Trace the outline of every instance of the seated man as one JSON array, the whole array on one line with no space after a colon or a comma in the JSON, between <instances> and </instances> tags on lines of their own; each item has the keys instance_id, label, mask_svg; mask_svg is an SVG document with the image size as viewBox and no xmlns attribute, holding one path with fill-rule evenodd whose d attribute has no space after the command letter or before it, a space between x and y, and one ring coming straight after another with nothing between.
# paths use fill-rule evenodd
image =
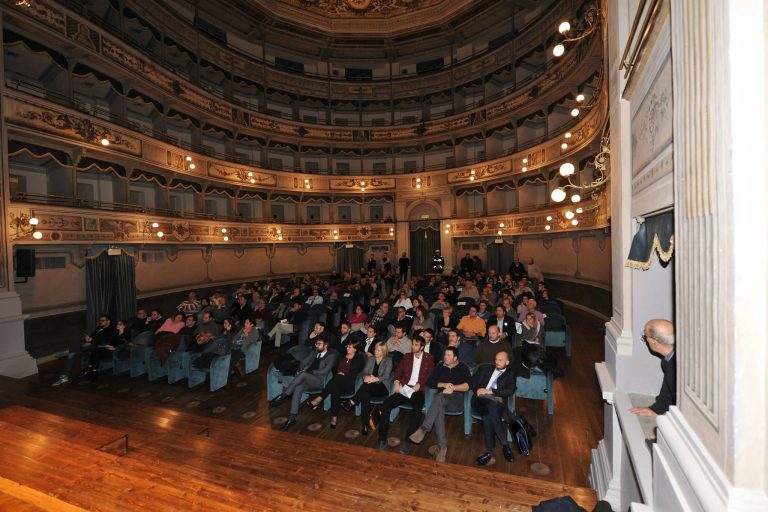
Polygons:
<instances>
[{"instance_id":1,"label":"seated man","mask_svg":"<svg viewBox=\"0 0 768 512\"><path fill-rule=\"evenodd\" d=\"M112 352L116 350L116 344L118 339L116 330L111 324L111 318L107 315L100 315L98 322L98 326L94 332L90 335L84 335L83 342L77 349L70 351L68 356L65 367L58 380L51 385L58 386L68 383L70 375L75 359L79 358L82 372L80 376L85 376L89 375L94 379L97 374L97 369L98 363L101 358L111 357Z\"/></svg>"},{"instance_id":2,"label":"seated man","mask_svg":"<svg viewBox=\"0 0 768 512\"><path fill-rule=\"evenodd\" d=\"M397 308L397 317L388 324L387 328L389 335L393 335L397 327L402 327L405 332L409 332L413 323L413 318L407 315L406 308L401 306Z\"/></svg>"},{"instance_id":3,"label":"seated man","mask_svg":"<svg viewBox=\"0 0 768 512\"><path fill-rule=\"evenodd\" d=\"M282 336L286 334L293 334L298 328L307 318L307 313L303 309L300 303L295 302L291 304L291 309L284 318L278 321L268 334L269 339L274 339L274 347L278 349L281 345Z\"/></svg>"},{"instance_id":4,"label":"seated man","mask_svg":"<svg viewBox=\"0 0 768 512\"><path fill-rule=\"evenodd\" d=\"M386 330L386 326L389 319L389 304L386 302L382 302L379 306L373 313L370 322L371 325L373 325L377 333L384 333Z\"/></svg>"},{"instance_id":5,"label":"seated man","mask_svg":"<svg viewBox=\"0 0 768 512\"><path fill-rule=\"evenodd\" d=\"M457 326L457 330L461 332L465 339L470 340L476 340L486 335L486 323L477 314L478 310L477 306L474 305L469 307L469 315L462 317Z\"/></svg>"},{"instance_id":6,"label":"seated man","mask_svg":"<svg viewBox=\"0 0 768 512\"><path fill-rule=\"evenodd\" d=\"M528 314L534 314L539 324L543 327L545 323L545 318L542 312L537 309L537 302L533 299L529 299L527 302L527 309L526 313L519 315L518 322L522 322Z\"/></svg>"},{"instance_id":7,"label":"seated man","mask_svg":"<svg viewBox=\"0 0 768 512\"><path fill-rule=\"evenodd\" d=\"M489 329L493 325L497 326L501 338L507 340L514 340L515 322L512 318L508 317L506 308L502 305L498 305L495 309L495 315L488 319L486 328Z\"/></svg>"},{"instance_id":8,"label":"seated man","mask_svg":"<svg viewBox=\"0 0 768 512\"><path fill-rule=\"evenodd\" d=\"M464 393L470 389L471 374L469 368L458 360L458 350L454 347L447 347L444 353L443 362L436 367L427 381L427 386L438 391L431 403L422 426L414 432L402 446L401 453L408 453L411 442L418 444L422 442L426 434L435 426L438 443L438 452L436 456L436 461L445 463L447 451L447 441L445 433L445 412L462 412L464 404Z\"/></svg>"},{"instance_id":9,"label":"seated man","mask_svg":"<svg viewBox=\"0 0 768 512\"><path fill-rule=\"evenodd\" d=\"M340 336L336 343L337 347L331 347L334 348L341 353L341 348L346 346L348 341L353 341L361 345L365 337L365 335L360 331L352 331L351 324L345 320L341 325L339 330L340 332Z\"/></svg>"},{"instance_id":10,"label":"seated man","mask_svg":"<svg viewBox=\"0 0 768 512\"><path fill-rule=\"evenodd\" d=\"M206 348L206 345L221 335L222 328L214 321L211 313L207 311L202 316L202 320L198 325L194 335L195 342L190 344L188 348L188 352L204 352Z\"/></svg>"},{"instance_id":11,"label":"seated man","mask_svg":"<svg viewBox=\"0 0 768 512\"><path fill-rule=\"evenodd\" d=\"M310 345L314 344L317 339L324 339L329 349L336 347L336 337L328 330L327 330L324 322L316 321L313 330L309 334L305 344ZM340 350L336 349L337 353Z\"/></svg>"},{"instance_id":12,"label":"seated man","mask_svg":"<svg viewBox=\"0 0 768 512\"><path fill-rule=\"evenodd\" d=\"M629 409L632 413L644 416L653 416L665 414L671 405L676 405L676 372L674 326L670 321L655 319L646 323L642 338L650 350L662 357L661 366L663 374L663 381L659 394L652 405L648 407L636 407Z\"/></svg>"},{"instance_id":13,"label":"seated man","mask_svg":"<svg viewBox=\"0 0 768 512\"><path fill-rule=\"evenodd\" d=\"M469 343L463 341L458 331L454 330L448 331L448 340L447 347L456 347L458 354L459 360L471 368L475 367L474 357L475 347Z\"/></svg>"},{"instance_id":14,"label":"seated man","mask_svg":"<svg viewBox=\"0 0 768 512\"><path fill-rule=\"evenodd\" d=\"M421 336L416 336L412 341L411 352L404 355L401 362L396 368L394 385L392 393L383 404L381 422L379 428L379 436L378 449L382 450L387 447L387 437L390 413L393 409L407 403L411 405L413 409L406 434L406 438L414 433L421 422L422 412L425 397L424 390L428 378L434 369L434 361L431 355L423 352L424 340Z\"/></svg>"},{"instance_id":15,"label":"seated man","mask_svg":"<svg viewBox=\"0 0 768 512\"><path fill-rule=\"evenodd\" d=\"M424 338L425 342L425 346L424 351L432 355L435 361L442 361L443 356L442 352L442 348L440 344L436 341L434 341L434 331L430 328L429 328L414 334L420 334Z\"/></svg>"},{"instance_id":16,"label":"seated man","mask_svg":"<svg viewBox=\"0 0 768 512\"><path fill-rule=\"evenodd\" d=\"M315 349L300 365L300 369L296 376L282 393L269 402L270 407L277 407L290 396L291 400L290 413L287 422L279 429L285 431L296 424L296 418L300 404L301 396L306 389L323 389L325 382L325 378L333 369L335 362L335 357L328 352L328 343L320 336L314 343Z\"/></svg>"},{"instance_id":17,"label":"seated man","mask_svg":"<svg viewBox=\"0 0 768 512\"><path fill-rule=\"evenodd\" d=\"M396 367L402 358L403 355L409 353L412 348L411 340L405 335L405 331L403 327L395 327L394 335L387 340L387 344L388 352L393 359L393 363Z\"/></svg>"},{"instance_id":18,"label":"seated man","mask_svg":"<svg viewBox=\"0 0 768 512\"><path fill-rule=\"evenodd\" d=\"M503 351L512 355L512 347L508 340L502 339L497 325L493 324L488 327L488 334L487 339L480 341L475 349L474 360L476 364L493 364L497 353Z\"/></svg>"},{"instance_id":19,"label":"seated man","mask_svg":"<svg viewBox=\"0 0 768 512\"><path fill-rule=\"evenodd\" d=\"M472 299L476 302L479 301L480 296L477 288L475 285L473 280L467 279L461 292L458 297L458 301L461 302L463 298L468 298Z\"/></svg>"},{"instance_id":20,"label":"seated man","mask_svg":"<svg viewBox=\"0 0 768 512\"><path fill-rule=\"evenodd\" d=\"M541 343L541 339L544 333L542 326L536 318L534 312L528 313L520 326L521 352L522 365L526 368L541 372L539 366L543 361L545 353L545 349Z\"/></svg>"},{"instance_id":21,"label":"seated man","mask_svg":"<svg viewBox=\"0 0 768 512\"><path fill-rule=\"evenodd\" d=\"M501 441L504 458L508 461L512 461L513 457L512 450L507 439L507 433L502 424L502 418L508 413L507 402L508 398L514 395L516 388L516 377L513 370L509 368L510 359L507 352L502 351L496 354L494 366L486 365L482 366L473 377L471 388L475 392L472 401L472 408L480 414L483 422L486 451L476 459L476 463L481 466L486 466L492 457L495 447L495 435Z\"/></svg>"},{"instance_id":22,"label":"seated man","mask_svg":"<svg viewBox=\"0 0 768 512\"><path fill-rule=\"evenodd\" d=\"M231 310L231 317L234 317L239 325L242 325L245 319L249 317L252 313L252 309L248 302L247 298L243 295L240 295Z\"/></svg>"},{"instance_id":23,"label":"seated man","mask_svg":"<svg viewBox=\"0 0 768 512\"><path fill-rule=\"evenodd\" d=\"M196 298L196 293L192 291L188 293L188 298L180 303L177 307L178 312L185 316L192 314L196 315L202 308L201 302Z\"/></svg>"}]
</instances>

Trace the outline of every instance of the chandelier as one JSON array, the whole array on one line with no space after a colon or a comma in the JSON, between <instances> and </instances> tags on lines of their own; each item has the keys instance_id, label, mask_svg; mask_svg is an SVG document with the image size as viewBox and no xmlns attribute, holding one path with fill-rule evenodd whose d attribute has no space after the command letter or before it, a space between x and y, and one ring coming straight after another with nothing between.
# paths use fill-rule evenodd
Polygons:
<instances>
[{"instance_id":1,"label":"chandelier","mask_svg":"<svg viewBox=\"0 0 768 512\"><path fill-rule=\"evenodd\" d=\"M565 162L560 166L559 173L562 177L567 179L567 183L554 189L551 193L551 198L554 202L559 203L563 202L568 196L569 190L571 193L570 199L572 203L577 203L582 200L582 196L588 194L593 197L598 194L607 182L610 174L607 166L607 162L610 152L610 132L606 123L601 137L600 150L594 158L593 162L594 170L592 181L590 183L582 185L574 182L573 178L576 174L576 167L570 162Z\"/></svg>"}]
</instances>

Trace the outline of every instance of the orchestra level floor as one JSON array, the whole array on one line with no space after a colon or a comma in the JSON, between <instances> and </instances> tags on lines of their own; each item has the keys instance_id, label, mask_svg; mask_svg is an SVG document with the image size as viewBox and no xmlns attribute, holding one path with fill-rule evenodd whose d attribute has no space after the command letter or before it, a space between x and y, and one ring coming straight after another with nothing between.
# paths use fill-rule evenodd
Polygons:
<instances>
[{"instance_id":1,"label":"orchestra level floor","mask_svg":"<svg viewBox=\"0 0 768 512\"><path fill-rule=\"evenodd\" d=\"M68 388L50 388L62 361L42 366L39 375L22 380L2 378L0 389L0 427L4 432L0 444L0 510L310 510L526 510L543 499L568 494L589 511L595 504L595 493L587 487L591 450L602 436L602 404L593 366L603 355L603 323L593 317L571 310L566 315L573 333L573 353L570 361L559 351L564 377L555 380L555 414L548 417L545 402L517 399L516 407L538 431L531 454L506 463L497 447L495 466L476 468L473 460L484 451L481 425L474 424L471 437L465 439L460 418L447 417L448 453L446 464L435 463L429 449L437 442L432 433L406 457L393 448L386 452L375 451L376 435L346 439L347 431L359 428L359 418L341 411L338 429L329 429L327 414L302 407L297 426L287 433L277 431L275 421L287 414L287 403L271 410L266 401L265 372L275 352L265 352L260 369L243 379L234 376L227 387L210 394L207 384L189 390L184 381L170 386L165 382L105 374L94 383L73 381ZM406 427L406 412L390 428L390 436L402 436ZM542 463L550 470L548 475L534 474L532 463Z\"/></svg>"}]
</instances>

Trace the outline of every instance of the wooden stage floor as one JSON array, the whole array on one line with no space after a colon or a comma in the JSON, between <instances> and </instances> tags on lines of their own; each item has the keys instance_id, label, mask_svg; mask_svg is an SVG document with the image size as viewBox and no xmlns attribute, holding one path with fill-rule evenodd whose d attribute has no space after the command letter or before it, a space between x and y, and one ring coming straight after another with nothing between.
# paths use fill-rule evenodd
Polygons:
<instances>
[{"instance_id":1,"label":"wooden stage floor","mask_svg":"<svg viewBox=\"0 0 768 512\"><path fill-rule=\"evenodd\" d=\"M603 324L595 318L572 311L567 315L574 339L572 360L563 362L565 377L555 381L555 415L548 416L544 402L517 399L517 407L539 431L531 456L516 455L512 463L504 461L497 446L497 464L488 468L474 468L474 459L484 450L481 427L476 423L469 439L464 437L460 418L447 417L449 449L446 464L435 463L428 450L435 442L432 433L408 456L375 450L376 435L346 439L346 431L359 428L359 419L342 411L337 429L331 430L322 411L300 410L298 425L288 434L273 429L274 420L287 414L287 404L269 410L266 400L265 371L272 357L264 355L261 369L243 379L234 378L227 387L211 394L205 385L189 390L184 383L147 382L145 378L105 375L94 383L72 383L68 389L51 388L61 361L40 368L40 375L23 380L3 379L0 394L0 426L5 434L0 443L0 510L392 510L525 510L544 499L567 494L591 511L596 497L587 484L591 450L602 436L602 404L593 365L603 357ZM407 425L404 414L390 428L391 436L402 436ZM551 469L549 475L535 475L530 466L539 461ZM122 453L121 438L128 434L128 453Z\"/></svg>"}]
</instances>

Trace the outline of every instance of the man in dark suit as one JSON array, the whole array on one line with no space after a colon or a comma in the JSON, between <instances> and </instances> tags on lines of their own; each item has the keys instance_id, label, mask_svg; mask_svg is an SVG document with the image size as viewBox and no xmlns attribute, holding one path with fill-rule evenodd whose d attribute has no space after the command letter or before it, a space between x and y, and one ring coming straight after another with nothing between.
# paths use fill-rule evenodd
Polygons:
<instances>
[{"instance_id":1,"label":"man in dark suit","mask_svg":"<svg viewBox=\"0 0 768 512\"><path fill-rule=\"evenodd\" d=\"M483 422L486 451L476 459L476 463L481 466L486 466L492 457L495 447L495 437L498 437L502 445L503 455L507 461L512 461L513 457L512 451L507 439L507 435L502 423L502 419L507 413L507 399L515 394L516 386L516 377L514 371L509 367L510 357L507 352L501 351L496 356L494 365L482 365L473 378L471 388L474 393L472 400L472 408L480 414Z\"/></svg>"},{"instance_id":2,"label":"man in dark suit","mask_svg":"<svg viewBox=\"0 0 768 512\"><path fill-rule=\"evenodd\" d=\"M118 343L118 338L116 329L111 323L111 318L107 315L100 315L98 322L98 326L91 335L85 335L81 344L76 348L70 351L65 367L58 380L51 385L58 386L68 383L75 359L80 359L81 371L82 369L81 377L89 376L94 379L97 374L97 367L100 359L110 357L112 352L116 350L116 346Z\"/></svg>"},{"instance_id":3,"label":"man in dark suit","mask_svg":"<svg viewBox=\"0 0 768 512\"><path fill-rule=\"evenodd\" d=\"M663 374L663 382L658 396L650 407L636 407L629 409L632 413L645 416L653 416L665 414L671 405L676 405L676 369L674 335L674 326L669 320L654 319L646 323L642 339L647 345L650 351L662 357L661 366Z\"/></svg>"},{"instance_id":4,"label":"man in dark suit","mask_svg":"<svg viewBox=\"0 0 768 512\"><path fill-rule=\"evenodd\" d=\"M412 341L411 352L404 355L396 370L392 395L387 398L382 407L382 416L379 431L378 449L382 450L387 447L387 437L390 412L395 408L404 404L410 404L413 409L410 416L409 424L405 437L409 436L414 433L421 423L422 411L424 404L426 383L435 366L432 355L424 353L424 338L416 335Z\"/></svg>"},{"instance_id":5,"label":"man in dark suit","mask_svg":"<svg viewBox=\"0 0 768 512\"><path fill-rule=\"evenodd\" d=\"M425 353L432 354L434 361L442 361L443 358L442 347L435 339L434 332L430 327L426 329L418 332L425 340L425 347L424 349ZM414 333L415 336L418 333Z\"/></svg>"},{"instance_id":6,"label":"man in dark suit","mask_svg":"<svg viewBox=\"0 0 768 512\"><path fill-rule=\"evenodd\" d=\"M502 305L498 305L495 310L495 316L490 317L487 323L487 331L492 325L496 325L499 328L500 338L508 340L510 344L514 344L515 336L515 321L507 315L506 308Z\"/></svg>"},{"instance_id":7,"label":"man in dark suit","mask_svg":"<svg viewBox=\"0 0 768 512\"><path fill-rule=\"evenodd\" d=\"M284 432L296 423L296 418L300 404L301 396L306 389L320 389L324 387L326 377L333 369L336 357L328 351L328 344L324 337L317 337L314 344L315 350L302 361L299 372L284 391L270 402L270 407L280 406L290 395L291 399L291 406L288 420L281 428Z\"/></svg>"}]
</instances>

